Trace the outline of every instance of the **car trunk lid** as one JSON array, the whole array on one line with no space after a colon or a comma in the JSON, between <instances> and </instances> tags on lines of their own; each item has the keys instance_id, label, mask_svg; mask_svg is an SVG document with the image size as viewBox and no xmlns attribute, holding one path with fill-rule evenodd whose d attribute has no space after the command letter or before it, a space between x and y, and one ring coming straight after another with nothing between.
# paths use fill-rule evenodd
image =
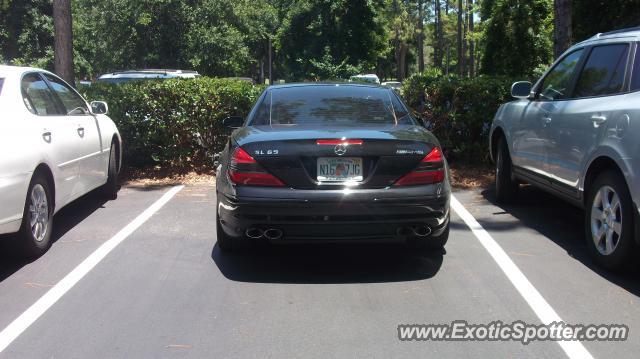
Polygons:
<instances>
[{"instance_id":1,"label":"car trunk lid","mask_svg":"<svg viewBox=\"0 0 640 359\"><path fill-rule=\"evenodd\" d=\"M419 126L390 126L365 128L334 128L329 130L318 127L276 126L250 126L240 129L234 136L235 141L262 166L292 188L307 189L334 189L338 186L356 185L360 188L383 188L391 185L402 176L414 169L437 143L432 135L425 129ZM329 165L335 173L336 163L338 167L346 163L354 163L355 168L362 167L353 174L362 176L355 181L339 181L335 182L324 180L333 176L322 176ZM348 171L354 171L349 165L345 165Z\"/></svg>"}]
</instances>

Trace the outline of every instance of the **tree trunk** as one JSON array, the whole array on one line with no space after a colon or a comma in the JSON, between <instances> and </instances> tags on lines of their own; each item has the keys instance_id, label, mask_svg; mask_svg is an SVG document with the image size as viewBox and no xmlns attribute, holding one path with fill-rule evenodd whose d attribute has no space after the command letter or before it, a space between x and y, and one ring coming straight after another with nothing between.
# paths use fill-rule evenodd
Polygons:
<instances>
[{"instance_id":1,"label":"tree trunk","mask_svg":"<svg viewBox=\"0 0 640 359\"><path fill-rule=\"evenodd\" d=\"M442 34L442 26L441 7L440 0L435 0L435 10L436 16L435 21L436 27L435 31L436 39L434 49L434 65L438 68L442 68L442 55L443 51Z\"/></svg>"},{"instance_id":2,"label":"tree trunk","mask_svg":"<svg viewBox=\"0 0 640 359\"><path fill-rule=\"evenodd\" d=\"M401 69L400 52L400 44L399 35L397 30L396 28L395 35L394 43L395 51L396 71L396 81L402 81Z\"/></svg>"},{"instance_id":3,"label":"tree trunk","mask_svg":"<svg viewBox=\"0 0 640 359\"><path fill-rule=\"evenodd\" d=\"M424 25L423 0L418 0L418 70L420 73L424 72Z\"/></svg>"},{"instance_id":4,"label":"tree trunk","mask_svg":"<svg viewBox=\"0 0 640 359\"><path fill-rule=\"evenodd\" d=\"M73 64L73 44L72 27L71 4L70 0L53 0L54 39L54 71L68 83L75 87L75 80Z\"/></svg>"},{"instance_id":5,"label":"tree trunk","mask_svg":"<svg viewBox=\"0 0 640 359\"><path fill-rule=\"evenodd\" d=\"M448 75L450 70L450 64L451 50L451 46L448 42L447 44L446 49L446 63L445 74Z\"/></svg>"},{"instance_id":6,"label":"tree trunk","mask_svg":"<svg viewBox=\"0 0 640 359\"><path fill-rule=\"evenodd\" d=\"M570 47L572 40L572 0L554 0L554 58L558 58L564 51Z\"/></svg>"},{"instance_id":7,"label":"tree trunk","mask_svg":"<svg viewBox=\"0 0 640 359\"><path fill-rule=\"evenodd\" d=\"M402 82L406 76L406 56L408 49L408 45L405 43L401 42L400 44L399 59L399 73L398 82Z\"/></svg>"},{"instance_id":8,"label":"tree trunk","mask_svg":"<svg viewBox=\"0 0 640 359\"><path fill-rule=\"evenodd\" d=\"M271 37L269 37L268 42L268 69L269 81L269 85L273 85L273 56L272 51L273 53L272 46L272 42Z\"/></svg>"},{"instance_id":9,"label":"tree trunk","mask_svg":"<svg viewBox=\"0 0 640 359\"><path fill-rule=\"evenodd\" d=\"M265 56L263 55L260 59L260 70L258 83L260 84L264 84L265 74Z\"/></svg>"},{"instance_id":10,"label":"tree trunk","mask_svg":"<svg viewBox=\"0 0 640 359\"><path fill-rule=\"evenodd\" d=\"M469 61L468 65L469 71L469 76L475 76L475 45L473 39L474 26L473 9L473 0L467 0L468 10L468 28L470 36L469 45Z\"/></svg>"},{"instance_id":11,"label":"tree trunk","mask_svg":"<svg viewBox=\"0 0 640 359\"><path fill-rule=\"evenodd\" d=\"M458 74L463 77L464 71L464 58L463 35L463 11L462 0L458 0L458 14L457 45L457 55L458 61L457 65L458 69Z\"/></svg>"}]
</instances>

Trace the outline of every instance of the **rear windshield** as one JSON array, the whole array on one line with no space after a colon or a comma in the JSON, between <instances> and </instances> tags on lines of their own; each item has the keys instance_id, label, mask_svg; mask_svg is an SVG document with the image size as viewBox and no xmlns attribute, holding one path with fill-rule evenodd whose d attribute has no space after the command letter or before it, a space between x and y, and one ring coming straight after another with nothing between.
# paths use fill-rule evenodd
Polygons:
<instances>
[{"instance_id":1,"label":"rear windshield","mask_svg":"<svg viewBox=\"0 0 640 359\"><path fill-rule=\"evenodd\" d=\"M405 107L391 90L383 88L342 85L313 85L311 86L298 86L271 89L263 98L249 124L254 126L265 125L324 125L339 126L392 125L401 124L410 125L415 124Z\"/></svg>"},{"instance_id":2,"label":"rear windshield","mask_svg":"<svg viewBox=\"0 0 640 359\"><path fill-rule=\"evenodd\" d=\"M4 78L0 78L0 95L2 92L3 84L4 82Z\"/></svg>"}]
</instances>

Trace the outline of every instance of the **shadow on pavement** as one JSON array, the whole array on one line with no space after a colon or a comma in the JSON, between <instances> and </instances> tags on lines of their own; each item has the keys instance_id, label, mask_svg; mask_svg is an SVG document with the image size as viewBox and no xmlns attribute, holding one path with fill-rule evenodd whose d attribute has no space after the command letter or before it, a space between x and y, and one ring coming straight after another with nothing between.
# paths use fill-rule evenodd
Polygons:
<instances>
[{"instance_id":1,"label":"shadow on pavement","mask_svg":"<svg viewBox=\"0 0 640 359\"><path fill-rule=\"evenodd\" d=\"M531 186L523 186L520 191L517 202L513 205L497 205L493 190L482 190L482 196L493 205L505 211L501 213L497 212L492 215L499 215L505 212L518 219L520 223L508 223L492 222L479 220L482 226L489 231L512 230L515 226L530 228L540 233L561 247L572 257L602 277L635 295L640 297L640 283L637 279L638 265L623 273L613 273L598 266L589 256L585 241L584 222L584 212L580 209L569 204L543 191Z\"/></svg>"},{"instance_id":2,"label":"shadow on pavement","mask_svg":"<svg viewBox=\"0 0 640 359\"><path fill-rule=\"evenodd\" d=\"M105 204L106 200L97 193L92 192L78 199L66 206L57 213L54 218L52 237L51 236L52 245L65 234ZM0 283L26 265L38 259L17 259L15 251L11 247L12 241L16 240L15 236L10 235L0 239Z\"/></svg>"},{"instance_id":3,"label":"shadow on pavement","mask_svg":"<svg viewBox=\"0 0 640 359\"><path fill-rule=\"evenodd\" d=\"M231 253L223 253L216 244L212 252L212 258L224 276L231 280L243 282L268 283L316 284L341 283L367 283L413 281L431 278L439 271L443 261L444 250L428 252L409 249L396 244L377 244L363 243L361 244L323 244L262 246L243 251Z\"/></svg>"}]
</instances>

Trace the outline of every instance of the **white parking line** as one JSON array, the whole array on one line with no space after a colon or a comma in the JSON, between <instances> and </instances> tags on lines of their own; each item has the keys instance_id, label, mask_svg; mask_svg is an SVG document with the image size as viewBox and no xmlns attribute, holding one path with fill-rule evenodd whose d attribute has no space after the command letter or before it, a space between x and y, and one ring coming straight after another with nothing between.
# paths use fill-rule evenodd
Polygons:
<instances>
[{"instance_id":1,"label":"white parking line","mask_svg":"<svg viewBox=\"0 0 640 359\"><path fill-rule=\"evenodd\" d=\"M185 187L181 185L173 187L169 190L159 199L111 238L104 243L39 299L30 307L5 328L0 334L0 354L20 335L63 296L67 292L75 285L101 261L116 247L160 209L177 193Z\"/></svg>"},{"instance_id":2,"label":"white parking line","mask_svg":"<svg viewBox=\"0 0 640 359\"><path fill-rule=\"evenodd\" d=\"M472 231L475 236L489 253L507 277L536 314L543 324L549 324L553 322L561 322L562 320L555 311L525 276L500 246L456 198L452 194L451 199L451 205L453 209ZM577 341L558 341L558 343L570 359L584 359L593 358L581 342Z\"/></svg>"}]
</instances>

